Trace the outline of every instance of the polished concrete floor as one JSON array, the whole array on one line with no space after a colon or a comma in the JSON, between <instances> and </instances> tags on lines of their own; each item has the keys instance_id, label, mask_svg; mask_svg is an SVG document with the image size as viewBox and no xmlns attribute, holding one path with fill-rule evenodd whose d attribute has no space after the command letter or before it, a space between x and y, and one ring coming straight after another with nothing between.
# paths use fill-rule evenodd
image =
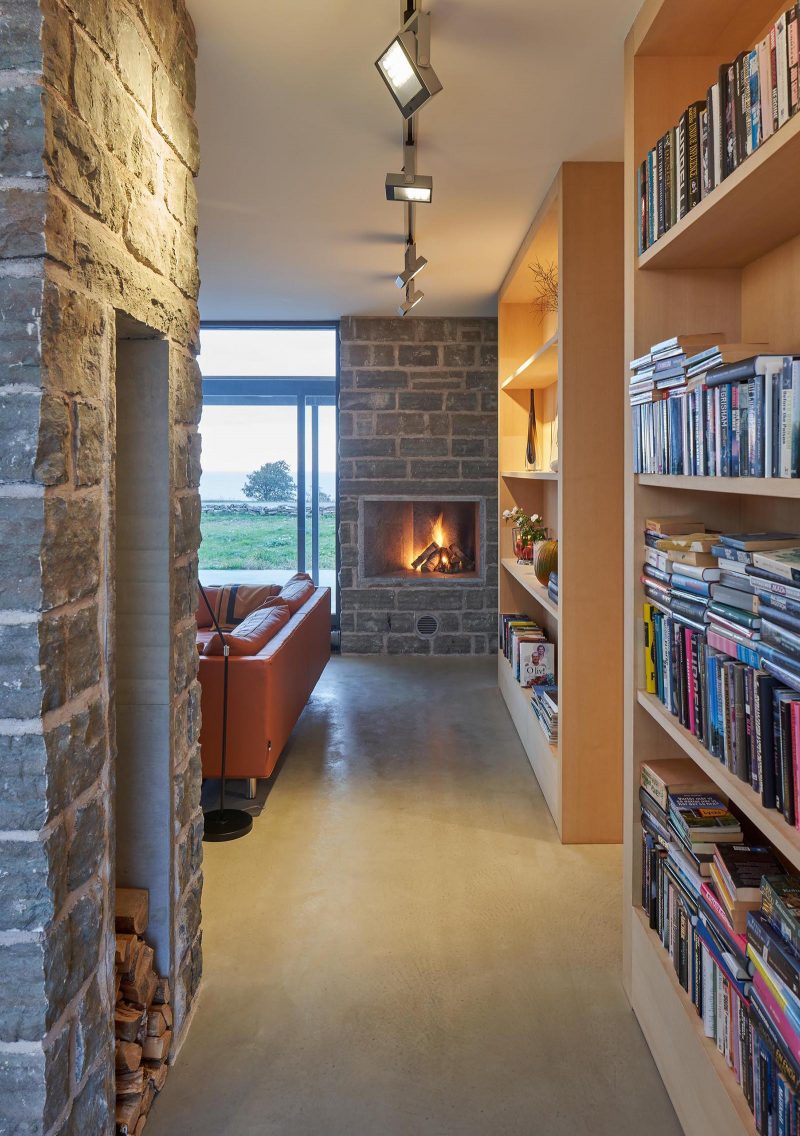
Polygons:
<instances>
[{"instance_id":1,"label":"polished concrete floor","mask_svg":"<svg viewBox=\"0 0 800 1136\"><path fill-rule=\"evenodd\" d=\"M206 846L204 909L205 980L195 1022L148 1123L147 1136L537 1136L677 1136L681 1131L620 985L620 850L615 847L562 847L496 687L494 660L346 659L333 659L293 737L290 749L251 836L236 843Z\"/></svg>"}]
</instances>

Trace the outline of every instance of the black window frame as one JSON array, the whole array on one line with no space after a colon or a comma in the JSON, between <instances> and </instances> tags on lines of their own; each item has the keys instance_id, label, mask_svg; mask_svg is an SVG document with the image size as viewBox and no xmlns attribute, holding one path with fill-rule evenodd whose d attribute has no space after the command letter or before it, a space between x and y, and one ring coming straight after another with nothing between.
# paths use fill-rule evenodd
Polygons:
<instances>
[{"instance_id":1,"label":"black window frame","mask_svg":"<svg viewBox=\"0 0 800 1136\"><path fill-rule=\"evenodd\" d=\"M312 435L311 506L312 514L318 515L319 473L317 460L317 447L313 440L318 420L316 412L320 405L334 405L337 470L335 493L335 609L332 613L332 630L340 628L340 503L338 469L339 434L340 346L340 321L233 321L205 320L200 322L200 331L210 330L332 330L335 335L335 376L215 376L202 379L203 405L296 405L298 470L297 488L298 570L306 571L306 520L305 499L307 479L306 460L306 409L310 407ZM318 578L319 563L318 534L312 533L312 575Z\"/></svg>"}]
</instances>

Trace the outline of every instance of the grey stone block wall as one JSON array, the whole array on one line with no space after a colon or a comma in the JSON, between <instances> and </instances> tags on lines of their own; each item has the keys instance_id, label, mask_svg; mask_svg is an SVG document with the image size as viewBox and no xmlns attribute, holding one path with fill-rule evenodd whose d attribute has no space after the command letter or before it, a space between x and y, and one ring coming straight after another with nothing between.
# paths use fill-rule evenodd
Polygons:
<instances>
[{"instance_id":1,"label":"grey stone block wall","mask_svg":"<svg viewBox=\"0 0 800 1136\"><path fill-rule=\"evenodd\" d=\"M418 318L392 319L348 317L341 320L341 351L339 475L341 564L341 640L343 653L436 655L496 653L497 645L497 320L485 318ZM358 575L359 502L362 497L385 495L404 497L481 497L486 499L486 573L484 586L459 580L457 576L421 583L363 584ZM440 628L433 637L422 637L415 632L417 615L435 613Z\"/></svg>"},{"instance_id":2,"label":"grey stone block wall","mask_svg":"<svg viewBox=\"0 0 800 1136\"><path fill-rule=\"evenodd\" d=\"M113 471L115 326L118 312L145 324L170 343L173 729L168 761L174 786L171 862L163 864L173 889L174 943L171 965L178 1037L197 989L201 968L199 906L201 889L198 728L199 706L193 626L199 532L198 461L199 379L195 189L199 145L193 120L195 37L183 0L13 0L0 21L0 1130L22 1136L113 1132L114 683L113 678Z\"/></svg>"}]
</instances>

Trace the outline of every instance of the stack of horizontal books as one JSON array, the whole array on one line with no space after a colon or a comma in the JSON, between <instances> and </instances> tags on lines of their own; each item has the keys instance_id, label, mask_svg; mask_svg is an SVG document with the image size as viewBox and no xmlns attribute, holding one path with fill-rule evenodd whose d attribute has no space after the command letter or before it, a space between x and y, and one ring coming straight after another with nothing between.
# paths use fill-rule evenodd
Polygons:
<instances>
[{"instance_id":1,"label":"stack of horizontal books","mask_svg":"<svg viewBox=\"0 0 800 1136\"><path fill-rule=\"evenodd\" d=\"M800 359L792 355L768 354L766 344L724 344L713 336L676 337L654 346L649 353L632 362L630 386L634 472L676 476L797 478L800 474Z\"/></svg>"},{"instance_id":2,"label":"stack of horizontal books","mask_svg":"<svg viewBox=\"0 0 800 1136\"><path fill-rule=\"evenodd\" d=\"M551 685L537 685L531 687L531 704L534 714L548 741L552 746L558 743L558 689L556 685Z\"/></svg>"}]
</instances>

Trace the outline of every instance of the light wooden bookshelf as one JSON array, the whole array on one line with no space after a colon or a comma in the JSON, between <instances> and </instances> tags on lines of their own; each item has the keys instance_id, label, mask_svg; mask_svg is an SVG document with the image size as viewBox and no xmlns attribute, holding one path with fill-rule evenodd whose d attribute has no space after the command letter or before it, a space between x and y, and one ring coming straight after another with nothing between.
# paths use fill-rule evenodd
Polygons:
<instances>
[{"instance_id":1,"label":"light wooden bookshelf","mask_svg":"<svg viewBox=\"0 0 800 1136\"><path fill-rule=\"evenodd\" d=\"M622 833L622 608L623 392L620 377L623 361L622 165L618 163L568 163L562 166L509 270L499 295L499 600L501 612L525 612L541 623L557 646L559 701L559 743L550 747L530 707L530 694L517 684L504 657L498 659L498 684L564 843L620 842ZM516 563L509 526L502 521L502 512L514 505L541 513L559 544L559 605L555 605L528 565ZM535 311L531 262L558 265L560 306L557 328ZM538 469L524 469L530 398L536 399ZM549 467L558 458L558 473Z\"/></svg>"},{"instance_id":2,"label":"light wooden bookshelf","mask_svg":"<svg viewBox=\"0 0 800 1136\"><path fill-rule=\"evenodd\" d=\"M790 121L642 257L637 255L636 167L659 136L676 123L688 103L705 96L721 65L760 40L783 9L762 0L646 0L625 44L625 360L640 356L653 343L679 333L721 332L729 341L767 342L777 351L800 352L800 329L796 302L800 265L800 221L796 188L800 180L800 120ZM800 869L800 834L708 753L643 686L642 588L640 583L644 520L651 515L693 516L720 530L800 529L800 485L798 481L633 475L630 412L625 408L625 652L624 685L625 767L624 984L687 1136L750 1136L757 1130L741 1090L713 1044L706 1039L692 1003L677 983L669 959L640 909L641 867L638 791L641 760L663 756L686 757L710 776L740 813L793 864Z\"/></svg>"}]
</instances>

